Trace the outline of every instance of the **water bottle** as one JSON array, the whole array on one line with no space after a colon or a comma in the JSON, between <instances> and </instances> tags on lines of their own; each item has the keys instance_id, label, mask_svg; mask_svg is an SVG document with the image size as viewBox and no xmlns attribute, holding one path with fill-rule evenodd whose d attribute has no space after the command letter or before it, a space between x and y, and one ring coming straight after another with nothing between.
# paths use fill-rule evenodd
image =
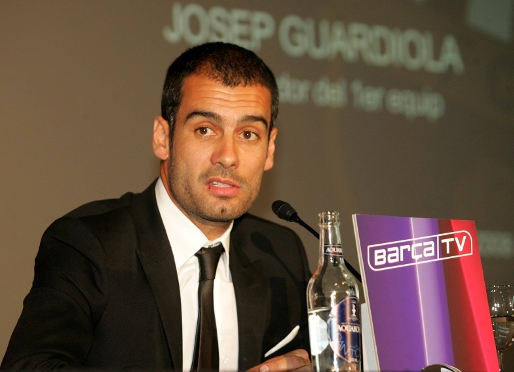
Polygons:
<instances>
[{"instance_id":1,"label":"water bottle","mask_svg":"<svg viewBox=\"0 0 514 372\"><path fill-rule=\"evenodd\" d=\"M338 212L323 212L319 214L320 238L320 250L318 267L308 284L307 293L311 355L313 371L320 372L361 371L361 320L358 283L356 279L347 268L344 263L341 240L339 214Z\"/></svg>"}]
</instances>

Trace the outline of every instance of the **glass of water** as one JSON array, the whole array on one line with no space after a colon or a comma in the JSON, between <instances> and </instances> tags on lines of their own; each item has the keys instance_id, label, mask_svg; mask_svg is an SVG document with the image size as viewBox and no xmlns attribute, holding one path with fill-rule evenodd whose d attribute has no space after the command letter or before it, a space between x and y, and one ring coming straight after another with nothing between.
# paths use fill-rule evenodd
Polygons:
<instances>
[{"instance_id":1,"label":"glass of water","mask_svg":"<svg viewBox=\"0 0 514 372\"><path fill-rule=\"evenodd\" d=\"M514 285L492 285L486 287L490 312L498 359L500 370L498 371L503 372L503 352L513 344L514 330Z\"/></svg>"}]
</instances>

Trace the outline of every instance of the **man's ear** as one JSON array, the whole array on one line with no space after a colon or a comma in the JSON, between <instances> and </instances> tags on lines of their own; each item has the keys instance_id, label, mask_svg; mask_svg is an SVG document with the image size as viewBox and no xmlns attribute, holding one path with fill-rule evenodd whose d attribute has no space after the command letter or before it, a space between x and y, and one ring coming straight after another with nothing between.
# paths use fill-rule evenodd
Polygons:
<instances>
[{"instance_id":1,"label":"man's ear","mask_svg":"<svg viewBox=\"0 0 514 372\"><path fill-rule=\"evenodd\" d=\"M164 161L168 159L170 155L169 142L169 136L170 130L169 123L161 116L157 116L154 121L153 136L153 140L152 142L154 154L160 159Z\"/></svg>"},{"instance_id":2,"label":"man's ear","mask_svg":"<svg viewBox=\"0 0 514 372\"><path fill-rule=\"evenodd\" d=\"M273 128L271 131L268 144L267 155L265 162L264 169L265 171L270 169L273 167L274 163L275 142L278 130L277 128Z\"/></svg>"}]
</instances>

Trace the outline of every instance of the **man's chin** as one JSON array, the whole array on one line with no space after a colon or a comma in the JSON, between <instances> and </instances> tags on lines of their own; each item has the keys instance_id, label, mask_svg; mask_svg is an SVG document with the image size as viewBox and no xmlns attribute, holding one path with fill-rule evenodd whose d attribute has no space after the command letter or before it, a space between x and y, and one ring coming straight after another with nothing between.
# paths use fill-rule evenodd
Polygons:
<instances>
[{"instance_id":1,"label":"man's chin","mask_svg":"<svg viewBox=\"0 0 514 372\"><path fill-rule=\"evenodd\" d=\"M201 217L211 222L223 223L227 223L232 221L238 218L246 212L244 211L240 213L227 213L211 214L207 214Z\"/></svg>"},{"instance_id":2,"label":"man's chin","mask_svg":"<svg viewBox=\"0 0 514 372\"><path fill-rule=\"evenodd\" d=\"M230 222L238 218L244 214L249 208L234 207L226 205L223 205L215 209L217 213L212 213L212 209L208 211L201 217L209 221L214 222L225 223Z\"/></svg>"}]
</instances>

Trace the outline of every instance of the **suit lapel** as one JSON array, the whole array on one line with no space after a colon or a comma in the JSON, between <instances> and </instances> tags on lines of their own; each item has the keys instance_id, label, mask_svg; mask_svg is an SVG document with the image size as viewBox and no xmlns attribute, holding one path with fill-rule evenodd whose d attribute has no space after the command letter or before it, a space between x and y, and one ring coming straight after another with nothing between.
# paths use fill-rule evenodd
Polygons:
<instances>
[{"instance_id":1,"label":"suit lapel","mask_svg":"<svg viewBox=\"0 0 514 372\"><path fill-rule=\"evenodd\" d=\"M182 332L180 291L174 258L157 205L155 197L155 181L143 193L132 196L130 212L136 227L139 241L138 256L155 298L160 315L173 363L173 369L179 371L183 370ZM268 350L263 350L263 345L265 333L269 325L270 317L269 311L270 294L262 260L251 261L244 251L254 246L247 231L238 230L239 221L235 221L231 236L230 257L230 269L233 281L237 308L239 340L239 370L246 370L262 362L263 354Z\"/></svg>"},{"instance_id":2,"label":"suit lapel","mask_svg":"<svg viewBox=\"0 0 514 372\"><path fill-rule=\"evenodd\" d=\"M239 370L244 371L260 363L264 354L265 350L262 351L264 335L269 323L269 290L268 285L264 271L263 264L261 260L253 262L250 261L244 251L251 243L248 234L237 230L237 220L231 234L230 257L230 269L234 286L236 300L239 334Z\"/></svg>"},{"instance_id":3,"label":"suit lapel","mask_svg":"<svg viewBox=\"0 0 514 372\"><path fill-rule=\"evenodd\" d=\"M182 332L180 291L175 263L169 242L166 235L164 226L159 213L155 196L155 182L141 194L133 196L131 207L131 214L136 226L139 242L139 247L137 251L140 261L154 295L164 329L175 370L181 371L183 354L182 349Z\"/></svg>"}]
</instances>

